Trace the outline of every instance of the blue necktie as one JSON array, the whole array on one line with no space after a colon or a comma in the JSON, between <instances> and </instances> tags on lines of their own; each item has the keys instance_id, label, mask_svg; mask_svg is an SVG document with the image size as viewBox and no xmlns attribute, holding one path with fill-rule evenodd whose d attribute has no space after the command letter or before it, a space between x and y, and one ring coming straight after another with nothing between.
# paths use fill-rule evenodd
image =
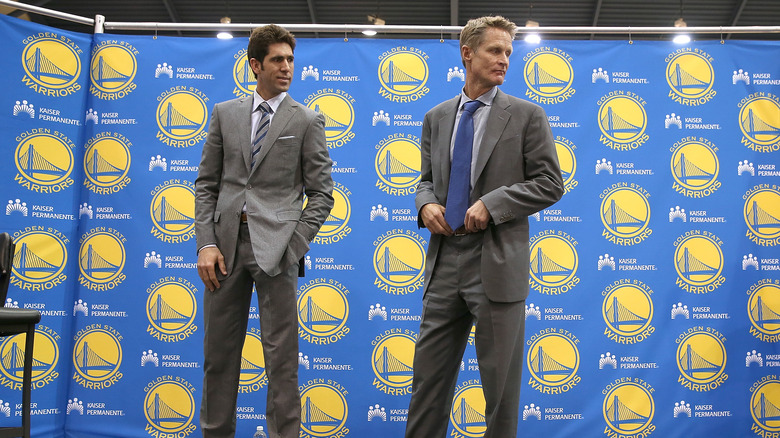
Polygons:
<instances>
[{"instance_id":1,"label":"blue necktie","mask_svg":"<svg viewBox=\"0 0 780 438\"><path fill-rule=\"evenodd\" d=\"M472 152L474 137L473 113L483 104L479 101L470 101L465 104L459 123L454 143L451 165L447 199L446 204L445 219L452 229L456 230L464 224L465 213L469 206Z\"/></svg>"},{"instance_id":2,"label":"blue necktie","mask_svg":"<svg viewBox=\"0 0 780 438\"><path fill-rule=\"evenodd\" d=\"M258 109L262 114L256 130L252 138L251 166L254 167L255 163L255 157L262 147L263 143L263 140L268 132L268 130L270 123L270 115L271 109L267 102L262 102L258 107Z\"/></svg>"}]
</instances>

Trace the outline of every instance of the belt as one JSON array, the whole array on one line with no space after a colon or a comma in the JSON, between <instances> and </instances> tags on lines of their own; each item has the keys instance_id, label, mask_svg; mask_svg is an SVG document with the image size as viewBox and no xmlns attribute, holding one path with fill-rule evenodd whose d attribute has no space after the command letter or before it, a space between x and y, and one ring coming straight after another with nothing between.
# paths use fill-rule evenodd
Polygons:
<instances>
[{"instance_id":1,"label":"belt","mask_svg":"<svg viewBox=\"0 0 780 438\"><path fill-rule=\"evenodd\" d=\"M242 223L246 223L247 221L247 214L244 212L242 212L240 218L240 219Z\"/></svg>"}]
</instances>

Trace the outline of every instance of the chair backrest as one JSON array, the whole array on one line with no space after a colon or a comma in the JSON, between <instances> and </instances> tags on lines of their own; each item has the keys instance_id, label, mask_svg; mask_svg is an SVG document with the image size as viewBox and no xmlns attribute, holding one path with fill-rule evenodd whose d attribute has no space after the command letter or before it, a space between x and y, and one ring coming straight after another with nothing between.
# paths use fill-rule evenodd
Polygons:
<instances>
[{"instance_id":1,"label":"chair backrest","mask_svg":"<svg viewBox=\"0 0 780 438\"><path fill-rule=\"evenodd\" d=\"M11 236L7 233L1 233L0 236L0 307L4 306L6 300L12 272L12 267L15 245Z\"/></svg>"}]
</instances>

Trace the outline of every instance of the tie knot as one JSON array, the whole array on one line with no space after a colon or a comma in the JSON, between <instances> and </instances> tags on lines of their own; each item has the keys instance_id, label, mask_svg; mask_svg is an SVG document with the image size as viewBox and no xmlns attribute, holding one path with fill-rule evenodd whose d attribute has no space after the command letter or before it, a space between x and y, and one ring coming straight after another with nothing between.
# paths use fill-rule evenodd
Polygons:
<instances>
[{"instance_id":1,"label":"tie knot","mask_svg":"<svg viewBox=\"0 0 780 438\"><path fill-rule=\"evenodd\" d=\"M466 102L464 105L464 112L468 112L469 114L473 115L476 110L481 106L484 104L481 101L477 100L471 100L473 101Z\"/></svg>"},{"instance_id":2,"label":"tie knot","mask_svg":"<svg viewBox=\"0 0 780 438\"><path fill-rule=\"evenodd\" d=\"M259 110L263 113L270 113L271 111L270 105L266 102L263 102L259 104L257 108Z\"/></svg>"}]
</instances>

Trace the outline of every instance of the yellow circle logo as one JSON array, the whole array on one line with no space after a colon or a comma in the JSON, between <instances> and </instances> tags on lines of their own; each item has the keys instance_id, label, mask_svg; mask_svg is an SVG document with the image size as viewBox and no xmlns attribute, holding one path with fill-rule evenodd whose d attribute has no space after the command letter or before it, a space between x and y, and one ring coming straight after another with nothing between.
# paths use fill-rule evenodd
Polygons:
<instances>
[{"instance_id":1,"label":"yellow circle logo","mask_svg":"<svg viewBox=\"0 0 780 438\"><path fill-rule=\"evenodd\" d=\"M67 262L67 250L61 238L52 233L39 230L24 233L15 238L15 251L12 266L12 273L23 281L36 284L46 283L58 278L62 273Z\"/></svg>"},{"instance_id":2,"label":"yellow circle logo","mask_svg":"<svg viewBox=\"0 0 780 438\"><path fill-rule=\"evenodd\" d=\"M128 144L120 138L112 136L105 136L95 141L90 143L86 150L84 158L84 169L87 180L93 185L98 187L105 188L112 187L125 180L129 171L131 160L131 156Z\"/></svg>"},{"instance_id":3,"label":"yellow circle logo","mask_svg":"<svg viewBox=\"0 0 780 438\"><path fill-rule=\"evenodd\" d=\"M708 195L712 193L709 189L716 185L719 172L719 161L715 152L709 144L700 141L692 140L684 143L673 151L670 164L673 178L684 190L676 189L686 195L703 194Z\"/></svg>"},{"instance_id":4,"label":"yellow circle logo","mask_svg":"<svg viewBox=\"0 0 780 438\"><path fill-rule=\"evenodd\" d=\"M555 141L557 155L563 180L564 180L565 194L572 190L576 185L575 176L577 168L577 164L576 157L574 153L574 146L571 142L564 138L558 137Z\"/></svg>"},{"instance_id":5,"label":"yellow circle logo","mask_svg":"<svg viewBox=\"0 0 780 438\"><path fill-rule=\"evenodd\" d=\"M654 415L654 401L649 390L641 385L634 383L624 383L613 386L606 394L603 401L603 414L609 428L618 434L629 435L637 434L645 430L652 431L651 426Z\"/></svg>"},{"instance_id":6,"label":"yellow circle logo","mask_svg":"<svg viewBox=\"0 0 780 438\"><path fill-rule=\"evenodd\" d=\"M375 345L371 356L372 368L376 377L380 382L388 387L386 393L396 395L410 394L413 374L412 368L414 359L415 338L405 333L395 333L383 337ZM393 391L388 388L400 389L402 391Z\"/></svg>"},{"instance_id":7,"label":"yellow circle logo","mask_svg":"<svg viewBox=\"0 0 780 438\"><path fill-rule=\"evenodd\" d=\"M619 94L608 98L601 103L598 113L598 124L602 134L614 143L623 144L630 144L632 150L642 144L647 126L647 114L642 103L636 97ZM614 149L621 149L614 145L607 143Z\"/></svg>"},{"instance_id":8,"label":"yellow circle logo","mask_svg":"<svg viewBox=\"0 0 780 438\"><path fill-rule=\"evenodd\" d=\"M423 56L424 54L418 50L411 50L399 47L392 50L392 53L382 59L378 68L378 77L382 88L393 95L402 96L419 95L428 91L425 87L429 73L428 65ZM386 96L380 89L380 93Z\"/></svg>"},{"instance_id":9,"label":"yellow circle logo","mask_svg":"<svg viewBox=\"0 0 780 438\"><path fill-rule=\"evenodd\" d=\"M750 401L750 410L753 421L763 429L776 434L780 431L780 418L776 413L777 407L780 406L780 381L775 378L764 380L753 392Z\"/></svg>"},{"instance_id":10,"label":"yellow circle logo","mask_svg":"<svg viewBox=\"0 0 780 438\"><path fill-rule=\"evenodd\" d=\"M157 192L153 197L150 207L150 213L155 229L161 233L170 236L187 236L194 232L194 215L195 195L194 190L190 185L181 183L172 183Z\"/></svg>"},{"instance_id":11,"label":"yellow circle logo","mask_svg":"<svg viewBox=\"0 0 780 438\"><path fill-rule=\"evenodd\" d=\"M624 285L611 289L604 297L602 305L602 315L609 329L621 336L628 337L636 336L647 330L651 324L653 316L653 303L646 291L639 287L629 284Z\"/></svg>"},{"instance_id":12,"label":"yellow circle logo","mask_svg":"<svg viewBox=\"0 0 780 438\"><path fill-rule=\"evenodd\" d=\"M564 95L571 88L574 74L573 69L568 59L553 51L541 51L527 58L523 73L526 85L535 93L545 98L552 98ZM543 103L557 103L563 100L551 99L545 99Z\"/></svg>"},{"instance_id":13,"label":"yellow circle logo","mask_svg":"<svg viewBox=\"0 0 780 438\"><path fill-rule=\"evenodd\" d=\"M342 290L341 285L331 280L330 284L324 281L311 283L300 291L297 301L298 318L303 338L310 341L314 338L320 343L328 344L340 340L349 330L346 325L349 314L349 305L346 295L346 289Z\"/></svg>"},{"instance_id":14,"label":"yellow circle logo","mask_svg":"<svg viewBox=\"0 0 780 438\"><path fill-rule=\"evenodd\" d=\"M345 426L348 415L348 406L344 394L336 388L329 384L322 383L308 386L301 392L301 426L304 432L316 437L330 437Z\"/></svg>"},{"instance_id":15,"label":"yellow circle logo","mask_svg":"<svg viewBox=\"0 0 780 438\"><path fill-rule=\"evenodd\" d=\"M104 389L121 379L122 375L119 371L123 355L118 333L112 329L104 328L92 328L79 332L73 351L73 362L76 372L74 379L85 388L94 389Z\"/></svg>"},{"instance_id":16,"label":"yellow circle logo","mask_svg":"<svg viewBox=\"0 0 780 438\"><path fill-rule=\"evenodd\" d=\"M321 92L317 94L315 98L307 101L307 107L323 115L325 122L325 133L329 148L337 147L341 146L351 139L352 129L355 117L355 112L352 103L344 92L337 90L339 92Z\"/></svg>"},{"instance_id":17,"label":"yellow circle logo","mask_svg":"<svg viewBox=\"0 0 780 438\"><path fill-rule=\"evenodd\" d=\"M759 244L766 245L780 240L780 190L766 188L753 191L746 198L743 210L743 216L750 232L754 234L759 239L755 239Z\"/></svg>"},{"instance_id":18,"label":"yellow circle logo","mask_svg":"<svg viewBox=\"0 0 780 438\"><path fill-rule=\"evenodd\" d=\"M745 137L751 141L759 145L774 145L773 150L776 150L778 140L780 140L780 105L777 101L767 97L754 97L742 106L738 116L740 129ZM773 149L761 149L756 150L767 152Z\"/></svg>"},{"instance_id":19,"label":"yellow circle logo","mask_svg":"<svg viewBox=\"0 0 780 438\"><path fill-rule=\"evenodd\" d=\"M679 276L684 282L694 286L703 286L708 285L720 277L723 267L723 254L719 245L711 239L705 236L693 235L682 240L677 246L674 256L676 270Z\"/></svg>"},{"instance_id":20,"label":"yellow circle logo","mask_svg":"<svg viewBox=\"0 0 780 438\"><path fill-rule=\"evenodd\" d=\"M751 330L756 337L762 340L770 342L776 342L780 334L780 320L777 316L780 312L780 287L776 284L764 284L752 290L753 290L747 302L747 308L748 316L754 329L758 331L758 334Z\"/></svg>"},{"instance_id":21,"label":"yellow circle logo","mask_svg":"<svg viewBox=\"0 0 780 438\"><path fill-rule=\"evenodd\" d=\"M198 428L191 423L194 417L195 409L194 399L191 392L194 388L186 381L178 377L174 380L164 380L154 385L148 390L144 400L144 411L146 419L151 426L161 432L174 436L184 438Z\"/></svg>"},{"instance_id":22,"label":"yellow circle logo","mask_svg":"<svg viewBox=\"0 0 780 438\"><path fill-rule=\"evenodd\" d=\"M79 267L81 275L91 282L98 283L109 283L121 276L126 258L126 254L124 246L122 242L114 233L92 230L82 241L79 252Z\"/></svg>"},{"instance_id":23,"label":"yellow circle logo","mask_svg":"<svg viewBox=\"0 0 780 438\"><path fill-rule=\"evenodd\" d=\"M578 266L578 254L572 243L560 236L554 235L550 235L534 240L530 249L530 273L533 281L550 288L554 288L564 286L576 277Z\"/></svg>"},{"instance_id":24,"label":"yellow circle logo","mask_svg":"<svg viewBox=\"0 0 780 438\"><path fill-rule=\"evenodd\" d=\"M40 86L56 89L65 89L73 85L78 79L81 73L81 59L74 48L55 38L46 37L36 39L25 47L22 53L22 65L27 76Z\"/></svg>"},{"instance_id":25,"label":"yellow circle logo","mask_svg":"<svg viewBox=\"0 0 780 438\"><path fill-rule=\"evenodd\" d=\"M577 373L580 362L579 352L575 344L568 337L555 333L548 333L537 337L530 345L527 355L527 366L534 380L546 386L557 387L568 387L570 382L576 384L579 380Z\"/></svg>"},{"instance_id":26,"label":"yellow circle logo","mask_svg":"<svg viewBox=\"0 0 780 438\"><path fill-rule=\"evenodd\" d=\"M334 205L316 236L326 242L331 237L343 232L348 225L351 215L351 204L345 188L339 184L334 184L333 195L334 201Z\"/></svg>"},{"instance_id":27,"label":"yellow circle logo","mask_svg":"<svg viewBox=\"0 0 780 438\"><path fill-rule=\"evenodd\" d=\"M706 331L694 331L687 335L679 342L676 354L678 368L683 377L691 382L701 390L715 389L719 385L718 378L723 374L726 364L726 351L721 339Z\"/></svg>"},{"instance_id":28,"label":"yellow circle logo","mask_svg":"<svg viewBox=\"0 0 780 438\"><path fill-rule=\"evenodd\" d=\"M48 328L40 326L35 330L35 340L32 355L32 389L38 389L52 382L59 375L55 369L59 360L59 349L55 339L56 333L51 332ZM22 387L24 366L26 334L21 333L11 336L4 337L0 347L0 357L4 358L0 364L0 370L4 376L14 382L12 385L4 384L4 386L20 391Z\"/></svg>"},{"instance_id":29,"label":"yellow circle logo","mask_svg":"<svg viewBox=\"0 0 780 438\"><path fill-rule=\"evenodd\" d=\"M398 138L383 143L379 146L375 159L375 170L382 184L399 190L382 190L389 193L404 196L415 191L413 190L403 190L416 187L420 180L421 160L421 145L412 138Z\"/></svg>"},{"instance_id":30,"label":"yellow circle logo","mask_svg":"<svg viewBox=\"0 0 780 438\"><path fill-rule=\"evenodd\" d=\"M605 228L613 235L636 244L632 239L642 235L648 227L650 218L650 204L644 193L632 187L624 187L612 191L603 197L600 209L601 220Z\"/></svg>"},{"instance_id":31,"label":"yellow circle logo","mask_svg":"<svg viewBox=\"0 0 780 438\"><path fill-rule=\"evenodd\" d=\"M185 339L197 329L194 325L194 320L197 313L197 302L194 291L186 283L178 281L166 281L157 285L148 295L146 306L146 314L154 337L166 341L180 341Z\"/></svg>"},{"instance_id":32,"label":"yellow circle logo","mask_svg":"<svg viewBox=\"0 0 780 438\"><path fill-rule=\"evenodd\" d=\"M35 186L42 186L43 190L37 190L46 193L48 188L54 191L72 185L70 176L74 166L74 156L69 141L64 140L60 137L45 133L39 133L27 136L18 144L14 155L17 169L22 177L30 182Z\"/></svg>"},{"instance_id":33,"label":"yellow circle logo","mask_svg":"<svg viewBox=\"0 0 780 438\"><path fill-rule=\"evenodd\" d=\"M698 99L705 98L710 92L714 83L714 70L708 58L698 53L690 52L684 52L672 57L668 62L666 70L666 80L672 91L681 99L681 103L688 104L697 104L704 103ZM694 98L694 103L686 101Z\"/></svg>"},{"instance_id":34,"label":"yellow circle logo","mask_svg":"<svg viewBox=\"0 0 780 438\"><path fill-rule=\"evenodd\" d=\"M486 404L481 384L469 384L456 390L450 414L450 420L456 430L467 438L476 438L483 437L486 430L485 408Z\"/></svg>"},{"instance_id":35,"label":"yellow circle logo","mask_svg":"<svg viewBox=\"0 0 780 438\"><path fill-rule=\"evenodd\" d=\"M199 95L190 91L179 90L165 95L159 102L156 112L156 118L158 127L163 134L176 141L188 140L198 136L205 127L207 120L207 108L204 99Z\"/></svg>"},{"instance_id":36,"label":"yellow circle logo","mask_svg":"<svg viewBox=\"0 0 780 438\"><path fill-rule=\"evenodd\" d=\"M116 44L105 44L93 52L90 68L90 77L92 85L97 89L104 93L119 93L133 85L133 80L137 71L137 61L134 53L126 45Z\"/></svg>"},{"instance_id":37,"label":"yellow circle logo","mask_svg":"<svg viewBox=\"0 0 780 438\"><path fill-rule=\"evenodd\" d=\"M384 282L394 287L404 287L412 285L416 282L421 281L424 272L425 256L425 248L419 240L409 235L398 234L386 239L376 246L373 256L374 269L378 277Z\"/></svg>"},{"instance_id":38,"label":"yellow circle logo","mask_svg":"<svg viewBox=\"0 0 780 438\"><path fill-rule=\"evenodd\" d=\"M261 336L255 329L251 329L246 335L244 345L242 351L239 383L240 387L240 392L254 392L266 386L268 381L265 368L265 364Z\"/></svg>"},{"instance_id":39,"label":"yellow circle logo","mask_svg":"<svg viewBox=\"0 0 780 438\"><path fill-rule=\"evenodd\" d=\"M250 66L246 49L242 49L233 56L236 60L232 69L232 75L237 88L238 93L234 92L235 96L243 93L243 95L251 95L257 87L257 80Z\"/></svg>"}]
</instances>

